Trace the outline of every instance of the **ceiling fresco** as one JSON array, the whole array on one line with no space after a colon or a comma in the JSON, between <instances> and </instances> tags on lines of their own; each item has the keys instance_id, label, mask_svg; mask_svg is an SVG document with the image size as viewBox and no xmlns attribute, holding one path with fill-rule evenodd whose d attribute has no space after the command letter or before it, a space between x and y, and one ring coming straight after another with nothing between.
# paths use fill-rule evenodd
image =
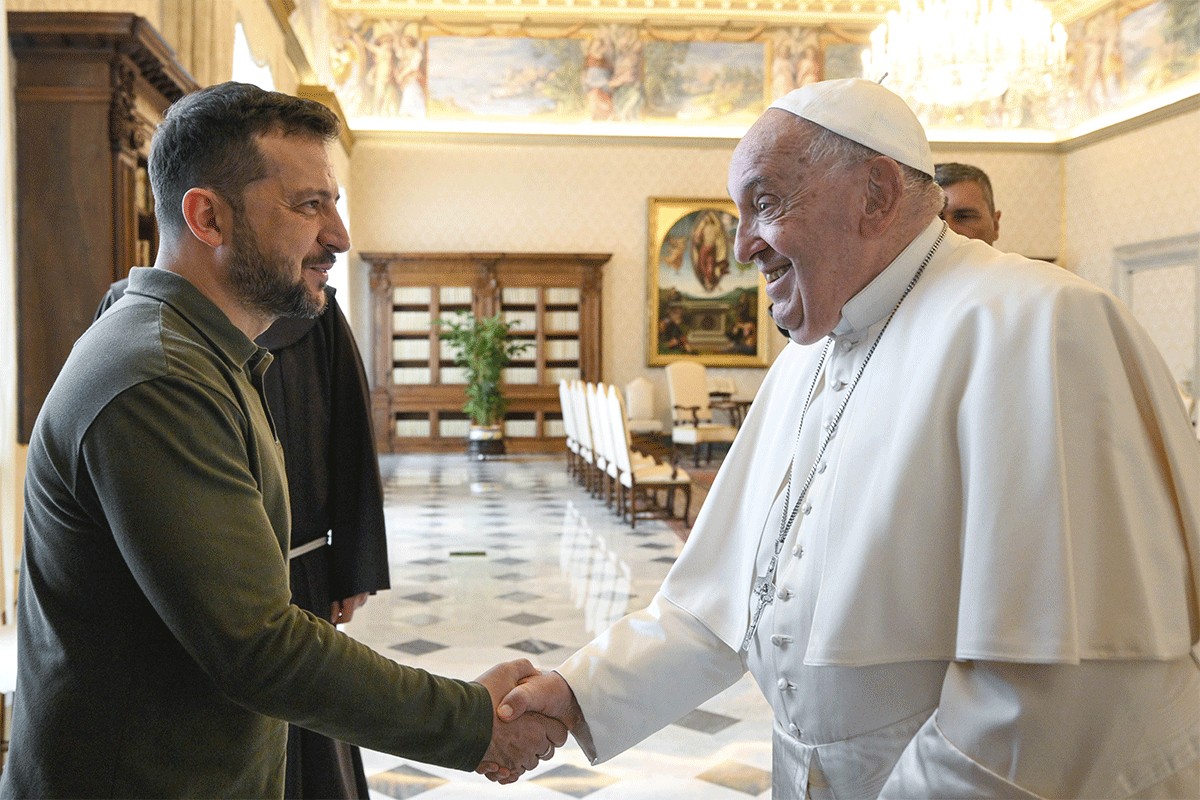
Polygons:
<instances>
[{"instance_id":1,"label":"ceiling fresco","mask_svg":"<svg viewBox=\"0 0 1200 800\"><path fill-rule=\"evenodd\" d=\"M839 0L308 0L297 0L289 20L320 82L333 91L355 131L538 133L614 136L738 137L774 98L817 79L858 76L870 33L897 3ZM1059 75L1047 77L1038 91L1012 88L992 100L953 106L908 99L935 138L954 140L1055 142L1124 117L1200 94L1200 4L1194 0L1061 0L1046 4L1067 29L1066 62Z\"/></svg>"}]
</instances>

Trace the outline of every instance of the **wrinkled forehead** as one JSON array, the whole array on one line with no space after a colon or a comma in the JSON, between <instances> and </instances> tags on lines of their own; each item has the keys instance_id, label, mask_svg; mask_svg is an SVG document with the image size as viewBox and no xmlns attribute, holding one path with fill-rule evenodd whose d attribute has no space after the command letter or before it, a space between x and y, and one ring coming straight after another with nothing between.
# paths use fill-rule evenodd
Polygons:
<instances>
[{"instance_id":1,"label":"wrinkled forehead","mask_svg":"<svg viewBox=\"0 0 1200 800\"><path fill-rule=\"evenodd\" d=\"M797 177L806 166L806 153L809 141L818 126L789 113L776 109L768 109L751 127L735 148L730 162L728 187L731 195L743 190L749 182L766 178L786 179Z\"/></svg>"}]
</instances>

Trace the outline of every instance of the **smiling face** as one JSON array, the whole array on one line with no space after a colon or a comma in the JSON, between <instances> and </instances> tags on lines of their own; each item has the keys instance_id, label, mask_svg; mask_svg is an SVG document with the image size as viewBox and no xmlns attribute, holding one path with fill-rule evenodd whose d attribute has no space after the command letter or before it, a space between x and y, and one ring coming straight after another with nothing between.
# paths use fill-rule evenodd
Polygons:
<instances>
[{"instance_id":1,"label":"smiling face","mask_svg":"<svg viewBox=\"0 0 1200 800\"><path fill-rule=\"evenodd\" d=\"M984 241L990 245L994 243L999 235L1000 212L992 210L981 185L973 180L963 180L943 187L946 197L946 205L941 215L953 231L967 237Z\"/></svg>"},{"instance_id":2,"label":"smiling face","mask_svg":"<svg viewBox=\"0 0 1200 800\"><path fill-rule=\"evenodd\" d=\"M348 235L335 206L338 195L337 185L324 143L316 137L267 134L255 140L267 167L265 176L246 185L242 195L242 208L234 212L233 250L228 269L230 288L240 303L259 313L272 317L289 316L316 316L323 310L326 300L323 290L336 253L349 249Z\"/></svg>"},{"instance_id":3,"label":"smiling face","mask_svg":"<svg viewBox=\"0 0 1200 800\"><path fill-rule=\"evenodd\" d=\"M753 263L767 279L766 293L773 304L772 314L777 324L791 332L793 340L807 345L828 334L839 322L842 307L871 277L863 275L858 209L862 208L867 165L863 163L830 171L825 163L808 163L806 150L816 126L774 108L757 121L736 148L730 165L728 190L740 213L734 253L741 263Z\"/></svg>"}]
</instances>

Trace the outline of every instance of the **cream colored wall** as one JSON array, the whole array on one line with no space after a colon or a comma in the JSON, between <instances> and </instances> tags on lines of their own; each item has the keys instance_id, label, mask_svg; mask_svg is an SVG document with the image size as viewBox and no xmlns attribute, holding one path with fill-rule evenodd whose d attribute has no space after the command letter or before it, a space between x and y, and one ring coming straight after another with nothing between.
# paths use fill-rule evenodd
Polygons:
<instances>
[{"instance_id":1,"label":"cream colored wall","mask_svg":"<svg viewBox=\"0 0 1200 800\"><path fill-rule=\"evenodd\" d=\"M1194 110L1067 153L1064 158L1066 189L1063 257L1067 266L1082 276L1111 290L1114 286L1113 247L1192 233L1200 231L1200 110Z\"/></svg>"},{"instance_id":2,"label":"cream colored wall","mask_svg":"<svg viewBox=\"0 0 1200 800\"><path fill-rule=\"evenodd\" d=\"M1064 255L1066 263L1083 277L1114 291L1119 291L1114 248L1200 232L1200 109L1175 116L1067 153L1064 158L1066 181ZM1195 365L1200 346L1200 331L1195 324L1199 264L1194 263L1144 274L1136 283L1136 297L1126 296L1137 318L1146 326L1177 380L1193 395L1197 392Z\"/></svg>"},{"instance_id":3,"label":"cream colored wall","mask_svg":"<svg viewBox=\"0 0 1200 800\"><path fill-rule=\"evenodd\" d=\"M934 144L935 162L954 161L971 164L985 171L992 183L996 207L1001 212L1000 236L995 245L998 249L1037 258L1056 258L1060 256L1062 220L1063 176L1061 154L1048 150L1006 150L958 147Z\"/></svg>"},{"instance_id":4,"label":"cream colored wall","mask_svg":"<svg viewBox=\"0 0 1200 800\"><path fill-rule=\"evenodd\" d=\"M357 251L515 250L612 252L603 280L603 381L621 385L644 373L656 384L656 406L666 421L668 401L663 369L646 366L646 275L647 199L651 197L726 197L726 171L734 143L649 143L642 141L557 139L531 142L397 140L361 135L352 157L351 214ZM1060 158L1051 152L1015 152L938 148L935 158L972 162L990 172L1003 210L1001 247L1037 256L1057 256L1062 186ZM766 372L760 369L712 369L711 374L733 378L744 396L752 396ZM767 331L774 358L785 342L774 330ZM364 317L356 331L361 342L370 340ZM356 280L366 284L361 265Z\"/></svg>"},{"instance_id":5,"label":"cream colored wall","mask_svg":"<svg viewBox=\"0 0 1200 800\"><path fill-rule=\"evenodd\" d=\"M541 251L613 253L603 271L603 380L619 386L645 373L656 386L656 407L665 415L668 402L663 369L646 367L647 315L647 198L652 197L725 198L726 169L733 142L691 145L603 140L527 140L515 143L399 141L360 136L352 155L351 215L357 251ZM766 371L762 369L712 370L713 375L733 378L746 396L754 394ZM777 350L784 342L774 331L764 332Z\"/></svg>"}]
</instances>

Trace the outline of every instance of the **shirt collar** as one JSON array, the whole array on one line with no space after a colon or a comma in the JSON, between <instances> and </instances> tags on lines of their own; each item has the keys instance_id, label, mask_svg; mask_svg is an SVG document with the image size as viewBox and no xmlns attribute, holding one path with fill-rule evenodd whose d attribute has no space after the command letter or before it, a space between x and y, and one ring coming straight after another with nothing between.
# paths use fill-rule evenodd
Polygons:
<instances>
[{"instance_id":1,"label":"shirt collar","mask_svg":"<svg viewBox=\"0 0 1200 800\"><path fill-rule=\"evenodd\" d=\"M127 293L147 296L167 304L197 329L221 356L234 367L244 370L249 363L251 370L264 369L270 362L269 353L250 340L241 330L237 328L222 310L184 277L164 269L156 268L134 267L130 273ZM268 358L266 364L261 362L264 355Z\"/></svg>"},{"instance_id":2,"label":"shirt collar","mask_svg":"<svg viewBox=\"0 0 1200 800\"><path fill-rule=\"evenodd\" d=\"M932 247L945 222L940 219L934 219L879 275L843 306L841 318L831 333L834 337L860 333L882 321L896 306L909 282L920 266L922 260Z\"/></svg>"}]
</instances>

